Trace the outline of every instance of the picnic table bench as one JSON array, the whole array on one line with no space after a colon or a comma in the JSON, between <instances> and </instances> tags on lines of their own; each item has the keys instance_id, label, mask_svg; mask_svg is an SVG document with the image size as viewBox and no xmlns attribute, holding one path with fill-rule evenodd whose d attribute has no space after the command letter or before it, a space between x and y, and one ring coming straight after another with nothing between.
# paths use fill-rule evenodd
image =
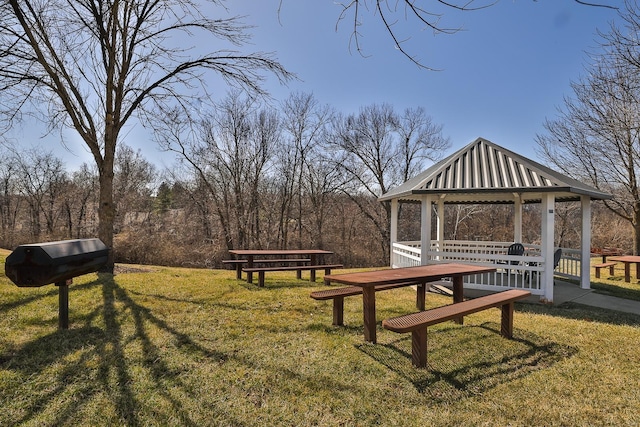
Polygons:
<instances>
[{"instance_id":1,"label":"picnic table bench","mask_svg":"<svg viewBox=\"0 0 640 427\"><path fill-rule=\"evenodd\" d=\"M246 267L241 270L247 273L251 273L258 272L258 283L260 287L263 287L265 282L265 272L290 271L297 271L299 280L301 277L301 272L308 270L310 271L310 282L316 282L316 270L324 270L326 275L331 274L331 269L338 269L344 266L341 264L324 264L322 265L301 265L281 266L259 267Z\"/></svg>"},{"instance_id":2,"label":"picnic table bench","mask_svg":"<svg viewBox=\"0 0 640 427\"><path fill-rule=\"evenodd\" d=\"M303 263L307 263L311 262L311 258L283 258L281 259L262 259L253 261L254 264L274 264L295 263L299 264ZM229 259L221 261L224 264L235 265L236 275L237 279L242 279L242 273L243 265L248 263L248 259Z\"/></svg>"},{"instance_id":3,"label":"picnic table bench","mask_svg":"<svg viewBox=\"0 0 640 427\"><path fill-rule=\"evenodd\" d=\"M426 367L427 361L427 327L433 325L495 307L501 307L502 314L501 323L501 335L507 338L511 338L513 333L513 321L514 301L530 297L530 291L518 290L514 289L460 302L445 306L384 320L382 324L383 328L399 333L412 332L412 364L417 367Z\"/></svg>"},{"instance_id":4,"label":"picnic table bench","mask_svg":"<svg viewBox=\"0 0 640 427\"><path fill-rule=\"evenodd\" d=\"M610 262L605 262L598 264L592 265L595 269L595 276L596 278L600 278L600 269L608 267L609 269L610 276L614 276L614 266L618 263L614 261L608 261Z\"/></svg>"}]
</instances>

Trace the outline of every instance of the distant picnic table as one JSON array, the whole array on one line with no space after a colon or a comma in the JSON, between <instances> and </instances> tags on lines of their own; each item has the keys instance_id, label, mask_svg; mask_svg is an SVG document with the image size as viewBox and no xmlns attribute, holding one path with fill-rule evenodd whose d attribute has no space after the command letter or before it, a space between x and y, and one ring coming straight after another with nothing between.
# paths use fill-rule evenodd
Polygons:
<instances>
[{"instance_id":1,"label":"distant picnic table","mask_svg":"<svg viewBox=\"0 0 640 427\"><path fill-rule=\"evenodd\" d=\"M603 248L591 248L591 254L595 255L599 255L602 256L602 263L606 263L607 261L607 256L618 256L622 255L622 250L618 248L615 248L605 247Z\"/></svg>"},{"instance_id":2,"label":"distant picnic table","mask_svg":"<svg viewBox=\"0 0 640 427\"><path fill-rule=\"evenodd\" d=\"M331 251L316 249L235 249L228 251L237 258L235 259L222 261L225 263L236 264L237 278L241 280L241 272L247 273L247 282L252 284L253 278L253 273L257 272L259 276L259 286L264 286L264 274L268 271L296 271L298 280L301 278L301 271L310 270L310 281L315 282L316 278L316 270L325 270L325 274L330 274L330 269L342 268L342 264L327 264L323 262L323 256L334 254ZM256 267L255 264L262 264L266 267Z\"/></svg>"}]
</instances>

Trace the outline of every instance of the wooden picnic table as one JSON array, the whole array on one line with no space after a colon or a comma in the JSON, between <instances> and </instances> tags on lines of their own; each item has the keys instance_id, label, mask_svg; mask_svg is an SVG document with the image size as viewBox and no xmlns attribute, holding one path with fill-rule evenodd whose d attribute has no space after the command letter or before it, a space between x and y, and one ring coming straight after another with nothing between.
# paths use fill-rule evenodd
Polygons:
<instances>
[{"instance_id":1,"label":"wooden picnic table","mask_svg":"<svg viewBox=\"0 0 640 427\"><path fill-rule=\"evenodd\" d=\"M606 263L607 261L607 256L618 256L622 255L622 250L617 248L610 248L604 247L606 248L592 248L590 252L594 255L600 255L602 258L602 263Z\"/></svg>"},{"instance_id":2,"label":"wooden picnic table","mask_svg":"<svg viewBox=\"0 0 640 427\"><path fill-rule=\"evenodd\" d=\"M634 263L636 264L636 279L640 279L640 256L624 255L626 256L617 256L609 257L609 260L612 261L623 262L625 271L625 282L630 282L631 280L630 275L631 277L630 270L630 265Z\"/></svg>"},{"instance_id":3,"label":"wooden picnic table","mask_svg":"<svg viewBox=\"0 0 640 427\"><path fill-rule=\"evenodd\" d=\"M496 272L496 268L476 265L453 263L444 263L422 266L401 268L342 274L334 274L325 276L325 283L334 282L355 286L362 287L363 303L364 337L365 341L376 343L376 329L375 286L402 283L418 285L418 292L425 292L426 283L441 280L448 277L452 278L454 303L463 302L463 277L469 275ZM417 299L420 300L420 294Z\"/></svg>"},{"instance_id":4,"label":"wooden picnic table","mask_svg":"<svg viewBox=\"0 0 640 427\"><path fill-rule=\"evenodd\" d=\"M259 262L262 257L275 256L283 257L292 256L309 258L311 265L318 265L318 259L324 255L329 255L334 253L331 251L315 249L288 249L284 250L280 249L270 249L266 250L262 249L236 249L228 251L237 257L243 257L246 261L246 268L252 268L255 262ZM247 282L252 284L252 272L247 272Z\"/></svg>"}]
</instances>

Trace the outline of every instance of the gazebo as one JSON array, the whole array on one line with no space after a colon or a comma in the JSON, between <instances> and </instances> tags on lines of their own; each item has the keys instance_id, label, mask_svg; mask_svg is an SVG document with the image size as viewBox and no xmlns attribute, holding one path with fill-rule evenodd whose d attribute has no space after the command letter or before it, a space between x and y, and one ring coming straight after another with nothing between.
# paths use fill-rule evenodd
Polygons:
<instances>
[{"instance_id":1,"label":"gazebo","mask_svg":"<svg viewBox=\"0 0 640 427\"><path fill-rule=\"evenodd\" d=\"M578 280L582 288L589 289L590 282L591 200L610 199L612 196L562 174L482 138L478 139L401 185L379 197L380 202L391 201L391 267L400 267L445 262L476 263L498 267L497 273L469 277L465 287L500 291L509 288L526 288L546 302L553 302L554 267L556 275ZM502 204L514 204L514 226L512 242L444 240L444 204L475 204L479 203ZM579 249L563 248L559 265L554 266L554 253L559 249L554 246L555 202L581 202L581 244ZM420 241L398 242L398 207L401 202L421 203ZM541 218L540 243L522 242L522 206L528 203L541 203ZM526 249L523 255L507 255L507 249L514 242L523 243ZM436 231L432 230L432 211L436 214Z\"/></svg>"}]
</instances>

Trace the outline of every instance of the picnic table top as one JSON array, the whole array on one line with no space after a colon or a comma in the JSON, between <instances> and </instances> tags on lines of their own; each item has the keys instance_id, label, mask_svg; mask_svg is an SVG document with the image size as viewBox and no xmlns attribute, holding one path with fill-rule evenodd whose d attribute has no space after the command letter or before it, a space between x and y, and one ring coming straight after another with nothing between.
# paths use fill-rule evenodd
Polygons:
<instances>
[{"instance_id":1,"label":"picnic table top","mask_svg":"<svg viewBox=\"0 0 640 427\"><path fill-rule=\"evenodd\" d=\"M477 265L454 263L444 263L442 264L434 264L422 266L377 270L362 272L326 275L324 280L334 282L364 287L382 284L396 283L406 281L425 281L425 282L438 280L444 277L459 276L495 272L497 268Z\"/></svg>"},{"instance_id":2,"label":"picnic table top","mask_svg":"<svg viewBox=\"0 0 640 427\"><path fill-rule=\"evenodd\" d=\"M609 257L609 260L614 261L624 262L633 263L640 263L640 256L629 255L626 255L622 256L615 256Z\"/></svg>"},{"instance_id":3,"label":"picnic table top","mask_svg":"<svg viewBox=\"0 0 640 427\"><path fill-rule=\"evenodd\" d=\"M611 248L605 247L603 248L591 248L591 252L592 254L601 255L622 255L622 250L618 248Z\"/></svg>"},{"instance_id":4,"label":"picnic table top","mask_svg":"<svg viewBox=\"0 0 640 427\"><path fill-rule=\"evenodd\" d=\"M281 255L310 255L333 254L333 252L331 251L316 249L248 249L235 249L233 250L229 250L229 253L242 256Z\"/></svg>"}]
</instances>

